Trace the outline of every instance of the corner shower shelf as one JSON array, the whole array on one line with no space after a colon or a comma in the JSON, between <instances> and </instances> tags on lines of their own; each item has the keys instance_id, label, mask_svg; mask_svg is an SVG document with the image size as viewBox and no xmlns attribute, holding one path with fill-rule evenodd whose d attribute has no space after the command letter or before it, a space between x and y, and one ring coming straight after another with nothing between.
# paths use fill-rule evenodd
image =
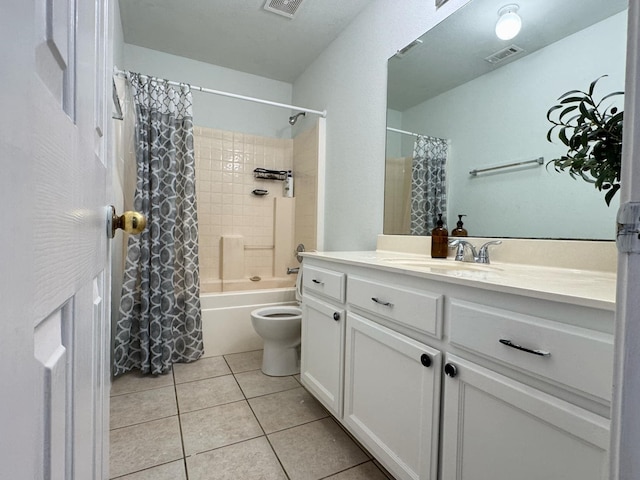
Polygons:
<instances>
[{"instance_id":1,"label":"corner shower shelf","mask_svg":"<svg viewBox=\"0 0 640 480\"><path fill-rule=\"evenodd\" d=\"M272 170L260 168L256 168L254 171L254 178L283 181L287 179L287 171L282 171Z\"/></svg>"}]
</instances>

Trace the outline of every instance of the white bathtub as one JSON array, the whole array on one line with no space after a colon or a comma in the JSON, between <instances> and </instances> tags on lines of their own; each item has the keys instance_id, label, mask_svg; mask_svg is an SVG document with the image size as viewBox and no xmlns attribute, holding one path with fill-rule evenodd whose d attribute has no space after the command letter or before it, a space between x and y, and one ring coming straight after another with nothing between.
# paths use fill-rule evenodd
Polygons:
<instances>
[{"instance_id":1,"label":"white bathtub","mask_svg":"<svg viewBox=\"0 0 640 480\"><path fill-rule=\"evenodd\" d=\"M205 353L205 357L262 349L262 340L254 331L251 323L250 312L257 308L281 304L295 305L295 288L279 288L251 291L242 291L222 293L201 293L201 300L203 337Z\"/></svg>"}]
</instances>

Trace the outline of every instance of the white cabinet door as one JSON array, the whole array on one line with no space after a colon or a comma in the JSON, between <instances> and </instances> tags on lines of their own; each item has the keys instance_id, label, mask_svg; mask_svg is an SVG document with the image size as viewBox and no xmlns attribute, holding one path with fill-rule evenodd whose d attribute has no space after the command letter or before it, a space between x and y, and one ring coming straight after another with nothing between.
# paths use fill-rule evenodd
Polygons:
<instances>
[{"instance_id":1,"label":"white cabinet door","mask_svg":"<svg viewBox=\"0 0 640 480\"><path fill-rule=\"evenodd\" d=\"M476 480L480 479L503 480L602 480L607 479L609 430L609 421L604 418L458 357L446 355L443 405L442 480Z\"/></svg>"},{"instance_id":2,"label":"white cabinet door","mask_svg":"<svg viewBox=\"0 0 640 480\"><path fill-rule=\"evenodd\" d=\"M344 422L354 434L397 479L437 479L438 421L440 390L440 373L441 355L439 351L359 316L348 313L345 352L345 409Z\"/></svg>"},{"instance_id":3,"label":"white cabinet door","mask_svg":"<svg viewBox=\"0 0 640 480\"><path fill-rule=\"evenodd\" d=\"M302 317L301 380L304 386L310 391L323 403L326 408L338 418L342 417L343 352L345 309L305 296L302 308L303 313Z\"/></svg>"}]
</instances>

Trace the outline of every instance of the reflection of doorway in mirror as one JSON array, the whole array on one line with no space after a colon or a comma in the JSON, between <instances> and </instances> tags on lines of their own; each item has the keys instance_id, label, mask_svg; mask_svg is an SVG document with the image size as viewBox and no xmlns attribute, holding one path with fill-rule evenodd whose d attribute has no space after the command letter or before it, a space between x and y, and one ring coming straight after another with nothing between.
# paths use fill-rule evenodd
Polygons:
<instances>
[{"instance_id":1,"label":"reflection of doorway in mirror","mask_svg":"<svg viewBox=\"0 0 640 480\"><path fill-rule=\"evenodd\" d=\"M410 196L411 188L412 166L412 156L387 158L386 162L384 202L384 217L383 232L388 235L391 234L408 234L410 227L410 212L411 200Z\"/></svg>"}]
</instances>

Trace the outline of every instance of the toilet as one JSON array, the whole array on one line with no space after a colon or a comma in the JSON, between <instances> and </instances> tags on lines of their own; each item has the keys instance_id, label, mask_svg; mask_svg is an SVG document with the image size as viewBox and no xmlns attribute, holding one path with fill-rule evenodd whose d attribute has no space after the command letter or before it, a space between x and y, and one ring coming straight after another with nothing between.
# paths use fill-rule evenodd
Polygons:
<instances>
[{"instance_id":1,"label":"toilet","mask_svg":"<svg viewBox=\"0 0 640 480\"><path fill-rule=\"evenodd\" d=\"M302 312L299 306L281 305L256 309L251 312L251 320L255 331L264 341L262 368L263 373L270 376L287 376L296 374L300 372L299 353L299 348L301 341L301 324ZM296 300L300 303L300 283L302 274L300 271L296 284Z\"/></svg>"}]
</instances>

